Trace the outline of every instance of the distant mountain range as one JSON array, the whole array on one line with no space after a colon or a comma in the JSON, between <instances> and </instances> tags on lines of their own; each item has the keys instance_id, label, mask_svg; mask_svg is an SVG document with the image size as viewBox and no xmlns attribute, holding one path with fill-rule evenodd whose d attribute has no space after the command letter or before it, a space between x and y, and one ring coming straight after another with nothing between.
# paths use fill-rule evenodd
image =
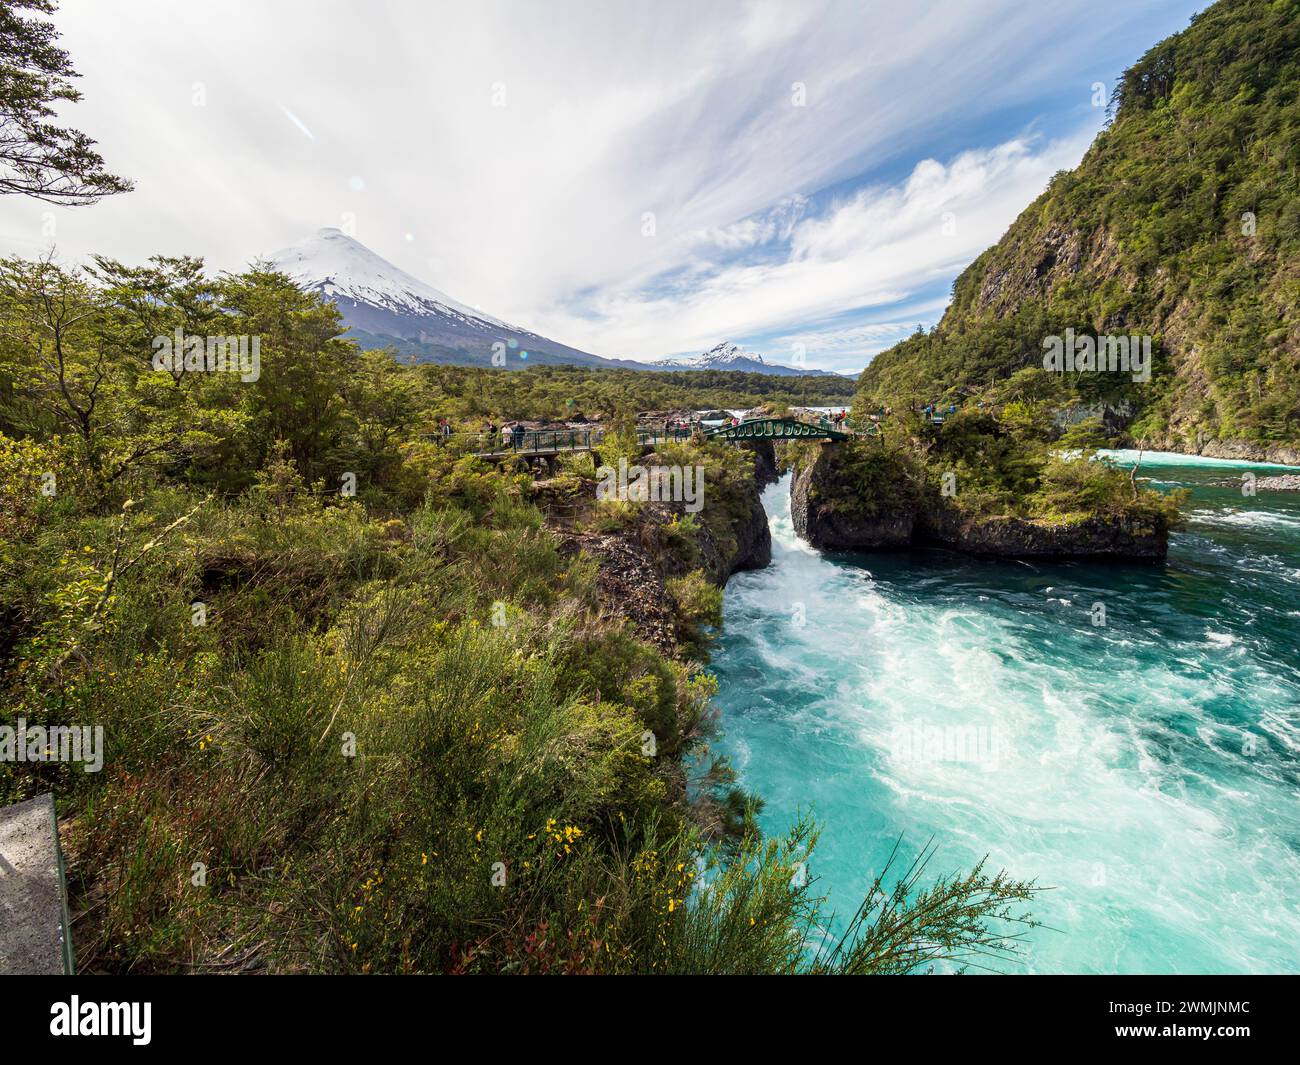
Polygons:
<instances>
[{"instance_id":1,"label":"distant mountain range","mask_svg":"<svg viewBox=\"0 0 1300 1065\"><path fill-rule=\"evenodd\" d=\"M319 293L337 304L352 338L363 348L390 348L420 361L481 366L503 365L514 370L531 365L570 365L655 371L722 370L763 373L778 376L825 376L827 372L766 363L761 356L725 342L697 357L661 360L651 363L606 358L559 343L466 305L388 262L352 237L335 228L323 228L304 241L273 254L271 264L305 290Z\"/></svg>"},{"instance_id":2,"label":"distant mountain range","mask_svg":"<svg viewBox=\"0 0 1300 1065\"><path fill-rule=\"evenodd\" d=\"M748 351L733 343L724 341L703 354L686 358L664 359L654 361L648 366L670 370L724 370L763 373L776 376L835 376L832 372L767 363L761 355Z\"/></svg>"}]
</instances>

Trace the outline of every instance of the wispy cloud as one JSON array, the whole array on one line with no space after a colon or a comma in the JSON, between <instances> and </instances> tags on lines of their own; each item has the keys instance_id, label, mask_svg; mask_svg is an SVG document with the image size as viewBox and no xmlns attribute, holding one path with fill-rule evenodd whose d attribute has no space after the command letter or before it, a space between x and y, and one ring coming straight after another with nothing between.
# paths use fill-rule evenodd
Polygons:
<instances>
[{"instance_id":1,"label":"wispy cloud","mask_svg":"<svg viewBox=\"0 0 1300 1065\"><path fill-rule=\"evenodd\" d=\"M699 231L698 238L701 243L729 252L734 252L788 239L807 206L807 199L800 195L793 195L768 210L721 227L715 227Z\"/></svg>"},{"instance_id":2,"label":"wispy cloud","mask_svg":"<svg viewBox=\"0 0 1300 1065\"><path fill-rule=\"evenodd\" d=\"M792 365L803 363L819 368L852 371L860 370L874 355L912 334L919 324L914 314L913 320L870 322L844 326L805 330L771 337L765 346L775 361L788 362ZM939 300L911 309L932 321L942 310L947 301Z\"/></svg>"},{"instance_id":3,"label":"wispy cloud","mask_svg":"<svg viewBox=\"0 0 1300 1065\"><path fill-rule=\"evenodd\" d=\"M819 214L799 219L786 230L778 260L755 261L755 245L765 241L731 242L739 254L718 265L695 268L685 289L671 276L654 276L633 287L597 291L565 313L545 316L552 329L595 336L599 348L641 355L663 351L704 350L723 338L749 337L854 312L888 307L892 314L938 280L948 278L1001 235L1012 220L1045 187L1052 173L1079 160L1091 132L1037 146L1019 138L991 148L964 152L951 161L922 160L904 180L894 185L864 187L830 202ZM843 355L852 332L842 327L827 332L835 340L833 349L815 339L808 349L809 363L819 366L818 355ZM747 232L761 232L776 240L770 215L764 213Z\"/></svg>"},{"instance_id":4,"label":"wispy cloud","mask_svg":"<svg viewBox=\"0 0 1300 1065\"><path fill-rule=\"evenodd\" d=\"M157 253L201 253L215 268L236 268L326 225L351 224L362 243L466 303L602 355L649 357L823 327L853 314L892 320L947 281L1040 190L1053 166L1071 164L1102 116L1089 105L1094 80L1109 79L1201 5L1193 0L1068 0L1041 6L1015 0L708 4L665 0L651 7L581 2L440 4L403 0L319 4L307 1L64 0L56 17L86 97L67 113L99 142L111 167L136 181L136 191L88 209L63 209L0 196L0 235L11 250L32 253L49 243L52 211L60 253L76 259L98 251L133 260ZM956 234L938 234L935 211L956 210Z\"/></svg>"}]
</instances>

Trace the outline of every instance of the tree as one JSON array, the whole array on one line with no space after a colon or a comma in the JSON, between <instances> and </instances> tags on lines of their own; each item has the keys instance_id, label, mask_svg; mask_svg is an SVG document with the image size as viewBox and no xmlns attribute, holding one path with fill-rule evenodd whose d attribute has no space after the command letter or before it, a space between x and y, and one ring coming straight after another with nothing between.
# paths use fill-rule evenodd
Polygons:
<instances>
[{"instance_id":1,"label":"tree","mask_svg":"<svg viewBox=\"0 0 1300 1065\"><path fill-rule=\"evenodd\" d=\"M238 438L246 418L232 397L232 374L188 374L183 381L152 369L150 344L128 309L113 300L131 292L124 276L108 291L88 281L79 271L64 269L48 259L36 261L0 258L0 433L40 439L66 436L95 495L102 501L135 476L148 476L147 468L172 467L178 474L197 462L220 460L219 450ZM161 304L158 312L188 329L193 322L180 316L184 310ZM189 285L167 287L159 283L160 299L191 292Z\"/></svg>"},{"instance_id":2,"label":"tree","mask_svg":"<svg viewBox=\"0 0 1300 1065\"><path fill-rule=\"evenodd\" d=\"M172 336L177 328L191 335L223 334L229 332L228 321L219 304L217 283L205 276L203 260L192 257L152 256L146 266L132 267L98 254L86 272L99 284L122 347L131 351L141 363L151 362L155 338ZM184 362L178 359L169 369L172 380L178 387L187 375Z\"/></svg>"},{"instance_id":3,"label":"tree","mask_svg":"<svg viewBox=\"0 0 1300 1065\"><path fill-rule=\"evenodd\" d=\"M132 183L105 170L103 158L94 150L95 141L78 131L53 123L55 101L79 101L82 97L69 80L78 76L66 51L57 45L58 32L51 22L23 16L24 10L50 14L56 10L55 0L6 0L0 4L0 194L24 194L50 202L84 206L109 195L132 190Z\"/></svg>"},{"instance_id":4,"label":"tree","mask_svg":"<svg viewBox=\"0 0 1300 1065\"><path fill-rule=\"evenodd\" d=\"M118 360L99 327L102 311L95 292L80 276L47 260L31 262L15 259L0 260L0 374L6 383L5 393L18 401L4 411L4 426L27 435L40 435L42 429L71 434L80 442L83 461L98 473L104 465L102 433L105 399L115 386L112 370Z\"/></svg>"},{"instance_id":5,"label":"tree","mask_svg":"<svg viewBox=\"0 0 1300 1065\"><path fill-rule=\"evenodd\" d=\"M256 264L241 274L223 276L219 286L219 301L229 320L228 331L257 339L260 352L260 373L250 389L241 389L242 406L250 416L256 455L268 454L274 441L286 441L299 470L309 482L341 470L332 458L346 437L348 417L343 391L359 364L356 346L340 337L344 329L337 306L301 289L286 276Z\"/></svg>"}]
</instances>

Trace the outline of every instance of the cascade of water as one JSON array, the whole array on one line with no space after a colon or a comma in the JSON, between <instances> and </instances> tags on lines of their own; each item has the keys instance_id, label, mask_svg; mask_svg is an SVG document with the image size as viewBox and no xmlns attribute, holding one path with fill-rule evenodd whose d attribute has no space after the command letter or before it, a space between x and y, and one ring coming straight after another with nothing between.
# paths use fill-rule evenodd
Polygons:
<instances>
[{"instance_id":1,"label":"cascade of water","mask_svg":"<svg viewBox=\"0 0 1300 1065\"><path fill-rule=\"evenodd\" d=\"M722 744L749 787L765 797L764 829L779 833L801 810L814 812L823 833L810 867L838 914L850 914L900 833L909 858L933 835L939 849L931 872L956 871L980 860L1051 887L1033 907L1047 927L1032 931L1020 972L1294 971L1300 967L1300 680L1294 649L1300 645L1300 496L1248 500L1211 484L1220 471L1164 466L1160 475L1197 485L1189 530L1176 535L1167 567L991 562L932 551L830 559L796 539L790 519L788 477L764 493L773 533L773 566L733 578L726 591L726 628L714 657L726 734ZM1105 604L1105 626L1094 625L1094 604Z\"/></svg>"}]
</instances>

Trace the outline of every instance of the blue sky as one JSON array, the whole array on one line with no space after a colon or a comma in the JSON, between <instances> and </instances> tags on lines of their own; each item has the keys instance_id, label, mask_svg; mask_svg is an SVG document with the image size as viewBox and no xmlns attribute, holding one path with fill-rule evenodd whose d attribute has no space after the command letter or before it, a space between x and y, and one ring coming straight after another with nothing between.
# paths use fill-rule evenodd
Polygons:
<instances>
[{"instance_id":1,"label":"blue sky","mask_svg":"<svg viewBox=\"0 0 1300 1065\"><path fill-rule=\"evenodd\" d=\"M1105 118L1092 103L1097 82L1108 96L1120 71L1206 5L1182 0L815 2L438 3L390 0L192 2L65 0L57 17L87 99L68 111L137 190L89 209L54 208L8 196L0 204L0 236L9 251L28 255L52 246L66 262L100 252L135 262L155 253L202 255L217 269L235 269L325 226L340 226L381 255L467 304L569 344L604 355L645 359L697 353L728 339L778 361L848 371L943 311L953 278L1040 193L1054 171L1075 166Z\"/></svg>"}]
</instances>

